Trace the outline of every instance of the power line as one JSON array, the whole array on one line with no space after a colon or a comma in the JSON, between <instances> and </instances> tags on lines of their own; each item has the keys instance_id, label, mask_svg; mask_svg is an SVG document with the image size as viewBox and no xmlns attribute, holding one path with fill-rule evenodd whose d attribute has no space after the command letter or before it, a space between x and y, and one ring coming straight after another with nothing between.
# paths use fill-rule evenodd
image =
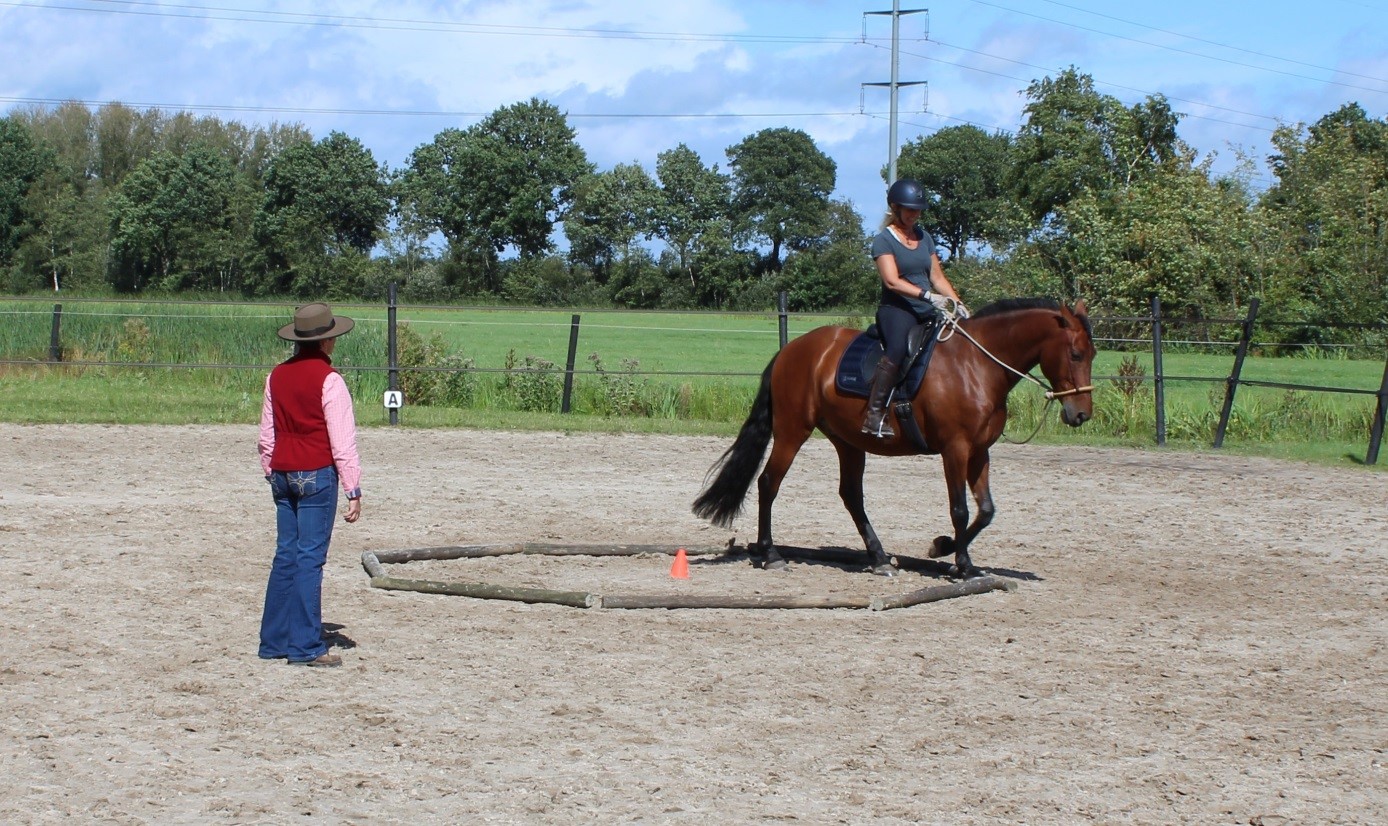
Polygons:
<instances>
[{"instance_id":1,"label":"power line","mask_svg":"<svg viewBox=\"0 0 1388 826\"><path fill-rule=\"evenodd\" d=\"M1094 82L1099 85L1150 96L1159 95L1169 100L1266 120L1284 124L1288 119L1281 116L1267 115L1235 109L1207 102L1170 95L1164 92L1146 90L1096 78ZM1250 124L1244 124L1192 113L1183 113L1188 117L1218 122L1271 133L1274 129ZM988 71L953 62L953 66L974 71ZM1045 67L1041 67L1019 61L1010 61L1026 66L1046 71L1052 71ZM1009 60L998 56L993 56L979 52L975 53L1001 60ZM1021 82L1028 83L1032 82L1017 78L1010 78ZM987 72L992 75L1001 73ZM942 43L938 45L951 45ZM999 75L1005 77L1011 76Z\"/></svg>"},{"instance_id":2,"label":"power line","mask_svg":"<svg viewBox=\"0 0 1388 826\"><path fill-rule=\"evenodd\" d=\"M1274 55L1196 36L1149 25L1053 0L1040 0L1043 2L1161 33L1256 56L1288 63L1342 74L1380 82L1388 83L1388 79L1300 61L1278 55ZM1060 21L1052 21L1068 25Z\"/></svg>"},{"instance_id":3,"label":"power line","mask_svg":"<svg viewBox=\"0 0 1388 826\"><path fill-rule=\"evenodd\" d=\"M966 70L987 74L1025 84L1030 84L1030 80L954 62L947 61L916 53L902 52L904 54ZM1271 134L1275 130L1266 127L1229 121L1218 118L1190 113L1182 113L1184 117L1210 121ZM1159 92L1152 92L1102 81L1095 79L1096 84L1110 86L1149 95L1161 95L1167 99L1219 109L1226 108L1215 105L1168 96ZM1050 69L980 52L973 52L983 56L1016 63L1049 72ZM1281 118L1241 112L1237 110L1227 110L1237 113L1282 122ZM939 45L951 45L935 41L931 41ZM874 48L884 48L875 44ZM966 51L974 50L962 49Z\"/></svg>"},{"instance_id":4,"label":"power line","mask_svg":"<svg viewBox=\"0 0 1388 826\"><path fill-rule=\"evenodd\" d=\"M506 36L549 37L691 42L826 44L860 42L860 38L820 36L744 35L718 33L693 33L569 27L555 27L465 23L443 20L371 17L367 16L286 12L200 5L142 2L138 0L90 0L90 2L129 7L153 7L157 9L84 7L26 2L0 2L0 6L34 9L201 20L402 31L416 31L453 34L459 33Z\"/></svg>"},{"instance_id":5,"label":"power line","mask_svg":"<svg viewBox=\"0 0 1388 826\"><path fill-rule=\"evenodd\" d=\"M128 8L102 8L50 5L0 0L0 6L35 9L258 23L493 35L617 39L680 42L830 44L860 43L883 38L865 38L688 33L653 31L459 23L451 21L408 18L383 18L363 16L268 11L184 4L159 4L137 0L89 0L115 6L154 6L157 12ZM974 1L1007 12L1149 46L1262 71L1369 92L1384 93L1388 91L1307 76L1191 51L1100 30L982 0ZM1256 55L1372 80L1383 79L1292 60L1178 33L1051 0L1043 1L1159 32ZM1226 107L1167 96L1173 100L1217 108ZM259 15L255 17L217 16L209 12ZM1027 80L953 64L1023 82ZM1282 119L1250 113L1239 113L1274 120ZM180 9L201 14L172 12L167 9ZM995 59L1010 60L999 56L975 52ZM931 41L957 49L970 50L937 41Z\"/></svg>"},{"instance_id":6,"label":"power line","mask_svg":"<svg viewBox=\"0 0 1388 826\"><path fill-rule=\"evenodd\" d=\"M900 28L900 18L904 15L928 13L928 9L901 9L899 0L893 0L893 8L889 11L873 11L865 12L865 16L890 15L892 36L891 41L890 81L885 83L877 82L866 83L862 86L888 87L890 98L888 170L887 181L896 182L899 149L897 130L899 89L904 86L924 85L925 81L899 81Z\"/></svg>"},{"instance_id":7,"label":"power line","mask_svg":"<svg viewBox=\"0 0 1388 826\"><path fill-rule=\"evenodd\" d=\"M318 25L353 25L380 29L385 23L427 27L432 32L442 27L487 34L530 34L544 36L604 37L657 39L662 38L690 41L816 43L865 43L879 49L886 47L865 38L830 38L723 35L521 26L494 26L413 19L254 11L224 7L169 4L158 6L161 11L151 12L129 9L100 9L63 6L36 6L30 3L0 2L1 6L159 16L191 17L195 15L172 14L162 9L177 8L188 10L246 13L279 17L285 19L234 18L216 17L210 19ZM487 116L487 112L252 106L131 103L132 106L200 111L258 112L291 114L467 118ZM568 113L568 117L599 119L635 119L646 118L679 119L840 117L863 112L751 112L737 113ZM1198 100L1172 96L1096 79L1096 83L1143 94L1161 94L1173 101L1280 123L1286 118L1248 112ZM920 54L903 52L915 57L1026 84L1032 80ZM1046 72L1053 69L932 39L938 45ZM1185 112L1186 117L1269 133L1272 129ZM0 101L25 104L57 105L68 101L50 98L0 97ZM1072 24L978 0L984 5L1064 25ZM157 5L133 0L92 0L110 5L133 6ZM107 102L73 101L90 106L100 106ZM1265 71L1277 71L1247 64L1238 64Z\"/></svg>"},{"instance_id":8,"label":"power line","mask_svg":"<svg viewBox=\"0 0 1388 826\"><path fill-rule=\"evenodd\" d=\"M1310 81L1379 94L1388 93L1388 89L1365 87L1333 80L1312 77L1295 73L1201 53L1105 31L1020 10L985 0L973 0L973 2L1018 15L1029 17L1118 39L1201 58Z\"/></svg>"},{"instance_id":9,"label":"power line","mask_svg":"<svg viewBox=\"0 0 1388 826\"><path fill-rule=\"evenodd\" d=\"M1278 122L1284 122L1284 118L1243 111L1201 101L1177 97L1165 94L1095 79L1095 83L1149 95L1160 94L1170 100L1182 102ZM1050 68L943 42L936 40L935 44L988 58L1012 63L1046 72L1054 71ZM956 63L949 65L995 75L1022 82L1031 82L1017 78ZM927 59L931 59L923 55L915 55Z\"/></svg>"},{"instance_id":10,"label":"power line","mask_svg":"<svg viewBox=\"0 0 1388 826\"><path fill-rule=\"evenodd\" d=\"M436 117L464 118L485 117L494 113L489 111L401 110L295 107L255 106L208 104L175 104L151 102L99 101L72 99L0 96L0 102L34 105L59 105L70 103L91 107L99 107L116 103L135 108L199 111L212 111L328 115ZM850 111L827 112L765 112L657 113L564 113L566 118L583 119L710 119L824 117L858 116L866 113Z\"/></svg>"},{"instance_id":11,"label":"power line","mask_svg":"<svg viewBox=\"0 0 1388 826\"><path fill-rule=\"evenodd\" d=\"M144 6L159 9L150 11L133 8L101 8L0 1L0 6L34 9L257 23L509 36L533 36L590 39L617 39L674 42L839 44L865 42L865 37L748 35L607 29L592 27L553 27L462 23L440 20L268 11L229 7L145 2L138 0L89 0L113 6ZM1388 89L1371 88L1333 80L1327 80L1187 50L1117 34L983 0L973 0L982 5L1052 23L1144 45L1257 70L1374 93L1388 93ZM1388 83L1385 79L1293 60L1169 30L1051 0L1042 1L1154 31L1267 58L1351 76Z\"/></svg>"}]
</instances>

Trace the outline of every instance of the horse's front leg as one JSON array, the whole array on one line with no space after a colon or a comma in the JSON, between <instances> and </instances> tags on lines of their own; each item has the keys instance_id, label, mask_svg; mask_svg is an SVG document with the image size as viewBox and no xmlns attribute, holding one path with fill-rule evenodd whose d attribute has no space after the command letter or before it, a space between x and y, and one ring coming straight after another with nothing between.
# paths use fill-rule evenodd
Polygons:
<instances>
[{"instance_id":1,"label":"horse's front leg","mask_svg":"<svg viewBox=\"0 0 1388 826\"><path fill-rule=\"evenodd\" d=\"M929 555L934 559L953 553L959 575L968 577L979 573L972 563L968 548L973 539L992 521L995 512L988 481L989 456L986 449L971 454L960 451L952 451L944 456L944 469L949 498L953 537L937 537ZM976 517L970 525L967 498L970 490L973 494L979 510Z\"/></svg>"},{"instance_id":2,"label":"horse's front leg","mask_svg":"<svg viewBox=\"0 0 1388 826\"><path fill-rule=\"evenodd\" d=\"M865 467L865 452L838 439L831 439L839 455L840 469L839 494L863 540L869 557L869 564L874 573L884 576L895 576L899 572L891 564L866 514L864 505L863 482Z\"/></svg>"},{"instance_id":3,"label":"horse's front leg","mask_svg":"<svg viewBox=\"0 0 1388 826\"><path fill-rule=\"evenodd\" d=\"M968 553L968 547L981 531L991 523L996 513L990 490L989 479L990 458L986 449L973 454L970 458L968 466L968 484L977 506L976 517L963 536L957 540L960 544L960 549L956 551L956 563L962 572L976 573Z\"/></svg>"}]
</instances>

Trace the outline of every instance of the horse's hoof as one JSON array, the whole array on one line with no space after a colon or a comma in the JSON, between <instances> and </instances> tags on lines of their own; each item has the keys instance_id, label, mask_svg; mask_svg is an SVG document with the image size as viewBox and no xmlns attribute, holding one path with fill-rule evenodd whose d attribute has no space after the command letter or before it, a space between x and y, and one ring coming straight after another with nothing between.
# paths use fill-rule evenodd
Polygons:
<instances>
[{"instance_id":1,"label":"horse's hoof","mask_svg":"<svg viewBox=\"0 0 1388 826\"><path fill-rule=\"evenodd\" d=\"M788 567L788 563L784 560L775 560L773 561L768 561L763 564L763 569L770 571L785 571Z\"/></svg>"},{"instance_id":2,"label":"horse's hoof","mask_svg":"<svg viewBox=\"0 0 1388 826\"><path fill-rule=\"evenodd\" d=\"M953 541L950 537L944 536L938 536L933 542L930 550L928 554L928 558L935 559L949 555L953 553L952 545Z\"/></svg>"},{"instance_id":3,"label":"horse's hoof","mask_svg":"<svg viewBox=\"0 0 1388 826\"><path fill-rule=\"evenodd\" d=\"M872 567L873 573L880 576L889 577L896 577L899 573L897 568L888 563Z\"/></svg>"}]
</instances>

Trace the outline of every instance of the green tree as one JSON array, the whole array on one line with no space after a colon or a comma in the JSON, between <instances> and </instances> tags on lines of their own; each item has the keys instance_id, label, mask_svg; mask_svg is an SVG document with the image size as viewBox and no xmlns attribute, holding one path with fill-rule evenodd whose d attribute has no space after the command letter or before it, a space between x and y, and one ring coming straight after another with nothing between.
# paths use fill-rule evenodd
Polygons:
<instances>
[{"instance_id":1,"label":"green tree","mask_svg":"<svg viewBox=\"0 0 1388 826\"><path fill-rule=\"evenodd\" d=\"M385 171L358 140L335 131L317 143L294 144L274 158L266 175L264 199L255 220L255 234L262 260L251 291L266 294L289 291L299 295L347 296L357 294L368 269L368 254L381 236L390 207Z\"/></svg>"},{"instance_id":2,"label":"green tree","mask_svg":"<svg viewBox=\"0 0 1388 826\"><path fill-rule=\"evenodd\" d=\"M593 269L599 283L605 282L613 265L630 258L639 238L651 236L659 195L655 182L639 164L619 164L609 171L588 174L575 185L572 206L565 217L564 230L570 244L570 258Z\"/></svg>"},{"instance_id":3,"label":"green tree","mask_svg":"<svg viewBox=\"0 0 1388 826\"><path fill-rule=\"evenodd\" d=\"M97 173L99 168L94 141L96 120L92 112L84 105L74 102L67 102L53 108L37 107L21 110L13 115L27 124L35 138L52 153L55 164L69 183L81 193L86 194L87 185L99 181Z\"/></svg>"},{"instance_id":4,"label":"green tree","mask_svg":"<svg viewBox=\"0 0 1388 826\"><path fill-rule=\"evenodd\" d=\"M672 287L670 279L660 270L649 251L642 247L637 247L613 266L607 287L613 302L620 306L639 309L650 309L666 305Z\"/></svg>"},{"instance_id":5,"label":"green tree","mask_svg":"<svg viewBox=\"0 0 1388 826\"><path fill-rule=\"evenodd\" d=\"M509 302L533 306L601 306L607 302L606 290L595 282L591 270L583 265L574 266L558 255L510 259L502 262L503 280L503 295Z\"/></svg>"},{"instance_id":6,"label":"green tree","mask_svg":"<svg viewBox=\"0 0 1388 826\"><path fill-rule=\"evenodd\" d=\"M789 255L780 277L780 288L786 291L790 309L798 311L814 311L842 307L862 306L875 303L880 291L880 279L870 258L861 218L849 202L841 200L831 200L825 234L807 245L806 249Z\"/></svg>"},{"instance_id":7,"label":"green tree","mask_svg":"<svg viewBox=\"0 0 1388 826\"><path fill-rule=\"evenodd\" d=\"M31 225L16 256L14 286L25 291L40 283L56 291L73 288L93 288L107 284L107 262L109 255L109 206L101 188L94 188L85 195L55 168L51 168L30 188L27 209Z\"/></svg>"},{"instance_id":8,"label":"green tree","mask_svg":"<svg viewBox=\"0 0 1388 826\"><path fill-rule=\"evenodd\" d=\"M1282 127L1272 137L1277 153L1269 160L1279 182L1264 194L1260 206L1267 223L1278 236L1278 254L1271 259L1268 288L1282 306L1294 307L1295 317L1304 320L1333 319L1360 322L1381 322L1388 314L1388 121L1370 118L1358 104L1347 104L1309 127Z\"/></svg>"},{"instance_id":9,"label":"green tree","mask_svg":"<svg viewBox=\"0 0 1388 826\"><path fill-rule=\"evenodd\" d=\"M92 126L93 176L111 190L115 190L138 165L165 147L161 137L167 118L161 111L153 109L140 111L119 103L109 103L98 108L93 117Z\"/></svg>"},{"instance_id":10,"label":"green tree","mask_svg":"<svg viewBox=\"0 0 1388 826\"><path fill-rule=\"evenodd\" d=\"M104 285L107 277L111 227L110 204L115 191L98 176L99 165L95 149L96 120L90 108L71 101L55 107L30 107L17 110L10 116L24 123L54 162L47 172L29 188L26 210L31 222L17 256L15 285L25 290L41 282L61 288Z\"/></svg>"},{"instance_id":11,"label":"green tree","mask_svg":"<svg viewBox=\"0 0 1388 826\"><path fill-rule=\"evenodd\" d=\"M1069 296L1081 296L1110 311L1122 314L1143 314L1152 295L1160 297L1164 310L1175 316L1234 316L1257 289L1258 258L1252 241L1257 230L1246 191L1229 181L1211 181L1206 166L1172 164L1107 198L1092 192L1083 193L1061 210L1068 236L1060 248L1058 269L1068 281L1063 291Z\"/></svg>"},{"instance_id":12,"label":"green tree","mask_svg":"<svg viewBox=\"0 0 1388 826\"><path fill-rule=\"evenodd\" d=\"M780 271L782 247L801 250L813 239L822 235L829 210L829 199L836 183L836 166L833 160L819 150L807 133L799 130L783 127L763 130L726 149L734 181L733 210L737 227L748 231L752 237L769 242L771 248L766 260L767 269Z\"/></svg>"},{"instance_id":13,"label":"green tree","mask_svg":"<svg viewBox=\"0 0 1388 826\"><path fill-rule=\"evenodd\" d=\"M688 262L689 271L696 274L696 281L686 288L684 284L684 271L671 250L665 250L660 263L667 285L661 295L661 306L669 308L698 307L717 309L730 307L756 277L762 258L754 251L740 248L736 241L731 222L725 219L721 221L710 221L706 231L702 232ZM765 309L771 305L756 308Z\"/></svg>"},{"instance_id":14,"label":"green tree","mask_svg":"<svg viewBox=\"0 0 1388 826\"><path fill-rule=\"evenodd\" d=\"M113 204L112 257L112 283L119 288L136 291L149 287L170 290L206 288L216 283L216 273L223 262L217 259L229 249L232 168L225 159L205 147L195 146L180 157L161 150L135 167L126 178Z\"/></svg>"},{"instance_id":15,"label":"green tree","mask_svg":"<svg viewBox=\"0 0 1388 826\"><path fill-rule=\"evenodd\" d=\"M964 257L969 243L986 243L998 246L1015 237L1022 222L1022 215L1011 195L1011 137L1005 133L989 134L973 125L945 128L909 143L902 148L898 161L899 177L917 179L932 197L922 216L922 222L948 250L952 261Z\"/></svg>"},{"instance_id":16,"label":"green tree","mask_svg":"<svg viewBox=\"0 0 1388 826\"><path fill-rule=\"evenodd\" d=\"M705 244L705 238L727 237L729 233L728 220L731 201L731 182L716 166L706 168L697 153L681 142L676 148L660 153L657 157L656 171L660 192L660 202L654 213L654 236L663 241L674 256L680 280L688 280L690 292L698 292L700 271L694 266L698 252Z\"/></svg>"},{"instance_id":17,"label":"green tree","mask_svg":"<svg viewBox=\"0 0 1388 826\"><path fill-rule=\"evenodd\" d=\"M0 267L7 265L19 243L23 229L30 223L27 208L29 190L54 164L52 157L34 138L28 127L16 119L0 117Z\"/></svg>"},{"instance_id":18,"label":"green tree","mask_svg":"<svg viewBox=\"0 0 1388 826\"><path fill-rule=\"evenodd\" d=\"M1029 102L1024 111L1027 120L1016 137L1013 181L1018 199L1033 220L1042 221L1085 191L1104 193L1127 186L1176 157L1181 149L1176 136L1177 118L1162 96L1152 96L1130 108L1115 98L1097 93L1092 78L1071 67L1055 78L1033 82L1026 91Z\"/></svg>"},{"instance_id":19,"label":"green tree","mask_svg":"<svg viewBox=\"0 0 1388 826\"><path fill-rule=\"evenodd\" d=\"M523 257L540 256L552 249L554 225L564 218L578 180L593 170L565 117L553 104L535 99L499 109L467 130L445 129L432 142L415 149L397 183L397 193L422 230L440 232L448 241L453 260L479 263L485 270L481 283L492 292L499 288L497 264L500 254L511 246Z\"/></svg>"}]
</instances>

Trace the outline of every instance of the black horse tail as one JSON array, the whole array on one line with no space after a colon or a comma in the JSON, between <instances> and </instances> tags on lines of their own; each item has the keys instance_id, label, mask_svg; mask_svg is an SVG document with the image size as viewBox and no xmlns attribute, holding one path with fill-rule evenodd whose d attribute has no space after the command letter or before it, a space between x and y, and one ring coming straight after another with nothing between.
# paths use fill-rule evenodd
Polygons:
<instances>
[{"instance_id":1,"label":"black horse tail","mask_svg":"<svg viewBox=\"0 0 1388 826\"><path fill-rule=\"evenodd\" d=\"M710 468L709 475L717 473L714 479L695 500L692 509L694 514L710 521L717 526L727 528L740 513L752 481L755 476L772 435L771 373L775 360L774 356L763 372L760 387L750 412L733 444Z\"/></svg>"}]
</instances>

